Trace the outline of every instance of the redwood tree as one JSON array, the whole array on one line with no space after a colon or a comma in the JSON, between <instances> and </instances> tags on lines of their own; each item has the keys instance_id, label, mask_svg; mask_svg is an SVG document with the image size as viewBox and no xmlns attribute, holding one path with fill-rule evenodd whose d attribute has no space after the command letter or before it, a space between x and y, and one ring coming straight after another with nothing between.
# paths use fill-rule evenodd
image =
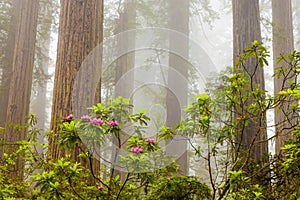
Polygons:
<instances>
[{"instance_id":1,"label":"redwood tree","mask_svg":"<svg viewBox=\"0 0 300 200\"><path fill-rule=\"evenodd\" d=\"M30 96L31 92L34 57L36 35L37 21L38 16L39 0L14 0L14 5L19 5L19 11L18 20L15 36L12 69L11 81L9 89L9 95L6 120L15 124L24 125L26 122L26 118L29 113ZM5 125L5 131L4 140L13 143L20 140L24 140L26 137L26 131L19 132L12 127ZM12 171L11 176L22 179L23 177L23 172L24 162L20 159L16 159L16 168ZM17 146L13 145L8 150L15 150Z\"/></svg>"},{"instance_id":2,"label":"redwood tree","mask_svg":"<svg viewBox=\"0 0 300 200\"><path fill-rule=\"evenodd\" d=\"M17 5L17 1L13 1L11 5L6 7L7 11L10 7L10 13L9 11L10 16L6 20L6 26L3 21L0 26L5 26L7 27L6 32L6 38L1 38L3 43L2 49L3 53L1 61L2 66L1 68L2 74L1 74L0 97L0 106L2 111L0 115L0 127L4 127L6 120L7 111L9 94L9 88L11 79L12 67L14 51L15 35L16 29L18 22L18 17L20 13L20 7L18 3ZM0 148L0 157L2 156L3 152L3 148ZM3 139L3 135L1 133L0 138Z\"/></svg>"},{"instance_id":3,"label":"redwood tree","mask_svg":"<svg viewBox=\"0 0 300 200\"><path fill-rule=\"evenodd\" d=\"M15 35L16 29L18 22L18 17L20 13L20 5L16 2L18 1L13 1L11 6L10 7L10 12L7 12L11 15L9 20L6 21L7 33L5 44L3 46L3 50L4 54L2 59L2 68L1 84L0 93L0 107L2 108L2 112L0 115L0 126L4 126L4 123L6 120L7 109L9 93L9 87L11 79L12 67L14 51ZM5 27L5 24L0 25Z\"/></svg>"},{"instance_id":4,"label":"redwood tree","mask_svg":"<svg viewBox=\"0 0 300 200\"><path fill-rule=\"evenodd\" d=\"M58 47L56 67L54 83L53 102L52 108L51 127L52 133L49 138L49 149L48 156L53 159L57 159L67 154L70 154L74 160L79 161L85 166L89 167L89 162L78 157L80 150L80 144L77 144L74 149L67 152L58 148L58 139L53 137L58 131L57 123L60 117L64 117L73 112L72 107L72 92L77 74L83 61L94 48L101 43L103 31L103 1L99 0L79 1L61 0L61 7L59 25ZM92 94L84 93L86 94L78 93L76 96L79 102L87 101L86 97L96 99ZM76 106L80 109L75 112L80 113L87 109L84 104ZM81 80L83 89L89 85L89 80ZM94 160L93 165L94 170L99 170L99 162ZM87 71L91 76L92 78L93 73ZM85 74L83 78L86 79Z\"/></svg>"},{"instance_id":5,"label":"redwood tree","mask_svg":"<svg viewBox=\"0 0 300 200\"><path fill-rule=\"evenodd\" d=\"M188 74L187 61L183 59L188 57L189 47L188 45L189 43L188 39L184 39L179 41L173 33L169 39L170 48L169 59L168 82L168 88L166 101L167 111L167 125L171 127L175 127L176 123L180 122L181 118L181 105L185 106L187 103L187 90L188 92L187 78ZM168 13L169 11L169 28L173 30L173 31L177 31L183 34L188 38L189 32L189 0L181 1L183 0L169 0ZM184 152L177 160L178 164L180 165L179 170L184 174L188 174L187 163L187 142L185 139L178 137L175 143L171 142L168 146L167 151L174 152L179 152L175 149L182 148L180 152ZM175 52L180 52L180 56L173 53Z\"/></svg>"},{"instance_id":6,"label":"redwood tree","mask_svg":"<svg viewBox=\"0 0 300 200\"><path fill-rule=\"evenodd\" d=\"M245 47L249 46L254 40L261 41L260 17L259 8L259 0L253 0L251 1L247 0L232 0L233 12L233 40L234 58L238 57L238 55L244 52ZM260 113L261 116L246 116L249 120L249 124L242 129L241 133L238 133L237 140L238 138L238 145L240 145L240 150L245 153L240 154L241 158L245 159L246 152L250 151L250 156L255 162L260 162L262 158L268 151L268 144L266 140L267 138L266 125L265 121L266 117L264 113ZM260 89L264 90L265 86L263 68L258 66L255 58L246 59L246 63L243 65L247 68L243 68L240 64L238 68L248 72L247 73L251 76L252 82L259 85ZM249 106L253 101L250 97L243 106ZM246 117L244 116L235 116L238 117ZM239 112L242 110L238 110L235 112Z\"/></svg>"},{"instance_id":7,"label":"redwood tree","mask_svg":"<svg viewBox=\"0 0 300 200\"><path fill-rule=\"evenodd\" d=\"M47 106L49 106L49 101L47 97L47 84L49 81L48 69L50 65L50 55L51 35L53 32L52 26L54 22L54 12L55 0L46 0L40 2L39 14L38 21L36 41L35 62L34 68L33 83L33 90L31 107L31 111L36 114L38 119L37 123L35 127L42 130L37 136L37 141L41 144L45 143L44 139L45 137L44 132L48 129L46 125L47 119ZM37 151L41 154L43 153L43 147L39 146L36 146Z\"/></svg>"},{"instance_id":8,"label":"redwood tree","mask_svg":"<svg viewBox=\"0 0 300 200\"><path fill-rule=\"evenodd\" d=\"M282 1L280 0L272 0L273 36L273 54L274 70L283 65L277 63L277 58L278 58L285 54L290 54L294 49L293 31L292 16L292 5L291 0ZM280 108L276 108L275 110L276 138L276 153L279 154L280 150L284 143L290 136L291 127L296 126L296 119L298 114L293 112L288 106L294 102L290 97L289 99L285 99L286 103L280 104ZM276 75L274 78L274 93L276 94L280 91L285 89L291 86L291 81L295 78L293 74L289 73L284 73L278 78Z\"/></svg>"}]
</instances>

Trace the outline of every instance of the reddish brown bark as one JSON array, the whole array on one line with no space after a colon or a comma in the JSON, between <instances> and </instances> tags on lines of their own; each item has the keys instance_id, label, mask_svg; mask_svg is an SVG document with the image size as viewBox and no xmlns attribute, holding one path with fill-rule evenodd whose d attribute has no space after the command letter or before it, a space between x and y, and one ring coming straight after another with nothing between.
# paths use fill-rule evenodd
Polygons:
<instances>
[{"instance_id":1,"label":"reddish brown bark","mask_svg":"<svg viewBox=\"0 0 300 200\"><path fill-rule=\"evenodd\" d=\"M34 57L36 33L37 22L39 1L37 0L15 0L15 3L20 6L20 12L18 21L18 25L16 29L14 49L11 81L9 91L8 107L6 121L16 124L24 125L26 122L26 118L29 113L30 96L31 92ZM5 141L14 143L15 142L26 138L26 131L19 133L13 128L7 125L4 127L6 128L4 137ZM10 175L22 179L24 163L21 159L17 159L15 168ZM12 145L11 150L16 150L17 146Z\"/></svg>"},{"instance_id":2,"label":"reddish brown bark","mask_svg":"<svg viewBox=\"0 0 300 200\"><path fill-rule=\"evenodd\" d=\"M233 0L233 34L234 58L235 58L244 51L245 47L249 46L254 40L261 41L261 35L259 9L259 0L248 1L250 0ZM268 151L268 144L265 140L267 139L266 124L266 117L264 113L262 113L257 116L249 119L249 124L242 131L238 136L238 141L240 146L240 150L246 152L241 154L240 154L242 159L249 159L245 157L250 149L250 156L253 160L257 162L261 162L261 160L265 155ZM256 68L256 62L255 58L250 58L252 59L247 59L245 66L247 67L247 71L251 74L254 74L252 80L255 84L259 84L262 91L265 87L264 76L263 68L259 67ZM240 106L248 106L254 103L250 98L245 104ZM248 118L251 116L245 116ZM241 66L238 67L242 68Z\"/></svg>"},{"instance_id":3,"label":"reddish brown bark","mask_svg":"<svg viewBox=\"0 0 300 200\"><path fill-rule=\"evenodd\" d=\"M54 83L53 102L52 108L51 127L50 127L54 134L58 131L57 123L59 118L67 115L73 112L72 107L72 94L77 73L81 66L84 60L95 47L101 43L103 31L103 1L101 0L77 1L61 0L61 8L59 26L59 31L58 46L57 59ZM51 133L49 140L49 149L48 156L53 159L57 159L67 154L70 154L74 160L81 162L84 166L89 167L89 163L87 160L81 159L78 156L80 152L80 144L76 145L74 149L66 152L58 147L58 142ZM82 105L76 105L78 110L74 111L78 116L86 110L85 102L96 99L89 90L84 90L89 88L90 83L87 79L88 75L84 75L83 77L79 77L80 88L79 92L74 95ZM93 166L95 173L99 170L99 162L93 159ZM90 78L94 76L92 71L86 71L91 75Z\"/></svg>"}]
</instances>

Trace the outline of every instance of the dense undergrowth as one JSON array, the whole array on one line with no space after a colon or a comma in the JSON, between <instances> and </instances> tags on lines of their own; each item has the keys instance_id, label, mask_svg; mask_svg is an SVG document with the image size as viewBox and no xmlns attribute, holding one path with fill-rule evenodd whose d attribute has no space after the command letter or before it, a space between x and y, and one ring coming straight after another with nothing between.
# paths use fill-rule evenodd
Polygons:
<instances>
[{"instance_id":1,"label":"dense undergrowth","mask_svg":"<svg viewBox=\"0 0 300 200\"><path fill-rule=\"evenodd\" d=\"M300 199L300 193L300 127L298 120L300 94L298 81L300 52L294 52L277 59L283 66L275 71L275 77L283 76L290 81L287 87L283 87L281 92L273 96L268 94L252 81L253 76L242 69L228 70L211 79L207 85L206 93L196 95L194 101L185 108L185 118L174 128L164 126L152 137L146 137L146 129L149 125L150 120L145 111L132 113L133 107L128 99L119 97L103 104L98 104L90 108L91 113L77 118L71 114L63 118L59 124L60 129L56 133L50 132L50 137L56 137L60 148L65 150L72 149L76 146L82 146L79 156L88 163L94 158L101 159L101 147L112 141L112 136L120 140L126 126L131 126L129 137L126 141L120 159L112 159L109 167L102 165L100 171L94 172L91 165L87 167L74 160L71 155L64 156L57 160L53 160L47 156L47 144L38 144L36 138L41 130L35 129L36 117L31 115L26 126L10 125L21 131L27 130L27 140L10 143L2 140L1 144L4 150L0 163L0 199L150 199L257 199ZM249 153L254 146L269 142L272 138L262 141L254 140L248 148L240 148L238 137L243 134L243 130L255 116L261 130L267 131L268 125L264 116L270 110L279 109L288 104L286 117L282 123L289 123L290 112L297 113L293 123L288 128L291 137L282 148L280 155L271 156L267 151L260 162L255 162ZM204 164L207 171L206 175L192 176L185 176L181 174L176 159L165 152L163 146L177 135L184 136L192 148L192 152L198 159L199 167ZM268 53L261 43L255 41L240 56L237 62L244 65L248 59L255 59L257 67L264 67L268 64L266 60ZM24 160L25 164L24 172L24 180L18 180L10 175L15 169L15 164L18 159ZM116 166L125 166L122 173L116 173ZM43 148L45 154L38 153L36 148ZM10 151L11 146L18 147L14 151ZM115 144L120 148L120 143ZM281 133L277 132L275 136Z\"/></svg>"}]
</instances>

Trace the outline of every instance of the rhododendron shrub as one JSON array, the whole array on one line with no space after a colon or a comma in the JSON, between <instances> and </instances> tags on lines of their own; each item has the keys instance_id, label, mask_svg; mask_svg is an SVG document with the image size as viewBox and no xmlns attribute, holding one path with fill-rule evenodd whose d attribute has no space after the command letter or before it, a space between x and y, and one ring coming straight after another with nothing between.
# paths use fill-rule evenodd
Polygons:
<instances>
[{"instance_id":1,"label":"rhododendron shrub","mask_svg":"<svg viewBox=\"0 0 300 200\"><path fill-rule=\"evenodd\" d=\"M38 195L47 198L54 197L68 199L87 199L91 198L108 199L138 199L153 195L155 193L150 194L155 185L161 184L160 179L171 177L175 180L178 172L178 166L175 161L175 158L167 154L159 145L160 142L165 143L163 132L152 133L153 137L146 137L146 129L150 120L145 111L135 113L131 113L133 106L129 103L130 100L119 97L104 104L98 104L90 108L91 111L89 115L78 116L78 119L72 114L67 115L60 123L60 130L56 133L59 139L59 146L66 149L73 148L77 144L83 144L88 150L80 155L88 161L90 157L95 156L100 159L98 150L107 143L112 144L112 136L121 139L125 127L131 126L132 128L128 138L121 142L125 144L124 148L119 149L123 152L119 156L120 159L110 160L112 165L103 166L109 169L101 172L104 174L91 174L93 169L87 169L72 160L69 155L56 161L49 161L46 165L48 170L42 173L34 176L35 181ZM193 190L187 193L187 198L200 196L204 194L209 194L210 189L194 177L193 179L183 179L175 182L178 187L173 187L167 195L176 196L180 189L180 181L184 185L193 184ZM115 170L114 166L122 166L123 173L122 176L114 174ZM201 193L202 189L206 193ZM86 182L91 179L94 181Z\"/></svg>"}]
</instances>

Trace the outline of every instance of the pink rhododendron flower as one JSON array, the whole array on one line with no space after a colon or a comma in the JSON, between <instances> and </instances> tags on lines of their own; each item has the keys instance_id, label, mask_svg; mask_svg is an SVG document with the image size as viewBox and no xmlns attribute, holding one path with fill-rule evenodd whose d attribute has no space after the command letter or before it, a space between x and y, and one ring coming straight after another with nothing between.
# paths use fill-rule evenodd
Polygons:
<instances>
[{"instance_id":1,"label":"pink rhododendron flower","mask_svg":"<svg viewBox=\"0 0 300 200\"><path fill-rule=\"evenodd\" d=\"M80 119L85 119L90 120L92 118L88 115L84 115L80 117L82 118Z\"/></svg>"},{"instance_id":2,"label":"pink rhododendron flower","mask_svg":"<svg viewBox=\"0 0 300 200\"><path fill-rule=\"evenodd\" d=\"M89 120L91 121L90 122L94 124L97 124L102 125L103 123L103 121L99 118L93 118Z\"/></svg>"},{"instance_id":3,"label":"pink rhododendron flower","mask_svg":"<svg viewBox=\"0 0 300 200\"><path fill-rule=\"evenodd\" d=\"M147 137L146 142L151 143L155 143L155 139L153 138L148 138Z\"/></svg>"},{"instance_id":4,"label":"pink rhododendron flower","mask_svg":"<svg viewBox=\"0 0 300 200\"><path fill-rule=\"evenodd\" d=\"M97 186L98 189L101 190L104 188L102 185Z\"/></svg>"},{"instance_id":5,"label":"pink rhododendron flower","mask_svg":"<svg viewBox=\"0 0 300 200\"><path fill-rule=\"evenodd\" d=\"M113 120L111 121L110 121L107 123L109 127L110 126L117 126L118 125L118 121L117 120Z\"/></svg>"},{"instance_id":6,"label":"pink rhododendron flower","mask_svg":"<svg viewBox=\"0 0 300 200\"><path fill-rule=\"evenodd\" d=\"M131 152L135 153L139 153L143 151L144 149L138 146L137 147L133 147L131 148Z\"/></svg>"},{"instance_id":7,"label":"pink rhododendron flower","mask_svg":"<svg viewBox=\"0 0 300 200\"><path fill-rule=\"evenodd\" d=\"M66 117L66 119L70 119L74 116L72 114L68 114Z\"/></svg>"},{"instance_id":8,"label":"pink rhododendron flower","mask_svg":"<svg viewBox=\"0 0 300 200\"><path fill-rule=\"evenodd\" d=\"M68 122L72 121L73 115L72 114L68 114L65 119L61 120L62 123L67 122Z\"/></svg>"}]
</instances>

